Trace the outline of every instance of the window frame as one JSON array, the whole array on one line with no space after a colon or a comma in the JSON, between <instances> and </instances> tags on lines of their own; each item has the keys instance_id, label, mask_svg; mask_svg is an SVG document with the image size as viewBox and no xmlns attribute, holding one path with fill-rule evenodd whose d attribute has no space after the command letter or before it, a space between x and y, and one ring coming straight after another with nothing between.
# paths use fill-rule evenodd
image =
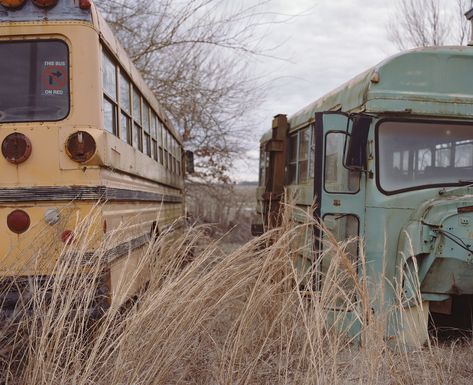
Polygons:
<instances>
[{"instance_id":1,"label":"window frame","mask_svg":"<svg viewBox=\"0 0 473 385\"><path fill-rule=\"evenodd\" d=\"M344 165L344 160L342 154L342 164L340 165L341 169L347 171L348 175L351 172L358 175L358 189L353 191L335 191L327 190L326 185L326 169L327 143L328 143L327 139L328 135L333 134L342 134L346 136L346 131L336 130L330 130L324 134L324 145L322 159L323 159L322 170L322 185L323 189L326 194L355 195L359 193L361 188L361 174L360 172L347 169Z\"/></svg>"}]
</instances>

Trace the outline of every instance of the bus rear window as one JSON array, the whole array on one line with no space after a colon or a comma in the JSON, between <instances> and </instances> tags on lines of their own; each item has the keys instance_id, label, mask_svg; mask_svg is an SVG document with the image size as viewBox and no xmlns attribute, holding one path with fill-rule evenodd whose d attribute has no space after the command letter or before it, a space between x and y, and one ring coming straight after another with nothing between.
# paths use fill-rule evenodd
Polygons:
<instances>
[{"instance_id":1,"label":"bus rear window","mask_svg":"<svg viewBox=\"0 0 473 385\"><path fill-rule=\"evenodd\" d=\"M69 112L69 74L68 49L66 44L59 40L44 40L42 41L14 41L0 42L0 57L4 59L0 60L0 123L15 122L57 121L65 118Z\"/></svg>"}]
</instances>

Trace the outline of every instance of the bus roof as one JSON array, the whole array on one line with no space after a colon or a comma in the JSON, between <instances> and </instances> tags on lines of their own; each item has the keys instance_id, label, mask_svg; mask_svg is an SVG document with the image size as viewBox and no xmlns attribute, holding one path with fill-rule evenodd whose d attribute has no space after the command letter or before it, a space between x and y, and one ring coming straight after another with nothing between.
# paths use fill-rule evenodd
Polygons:
<instances>
[{"instance_id":1,"label":"bus roof","mask_svg":"<svg viewBox=\"0 0 473 385\"><path fill-rule=\"evenodd\" d=\"M364 72L297 112L289 118L290 130L294 130L313 121L316 112L331 111L385 113L397 113L421 115L437 115L455 117L473 117L473 47L463 46L446 47L420 48L398 54L387 59L376 66Z\"/></svg>"}]
</instances>

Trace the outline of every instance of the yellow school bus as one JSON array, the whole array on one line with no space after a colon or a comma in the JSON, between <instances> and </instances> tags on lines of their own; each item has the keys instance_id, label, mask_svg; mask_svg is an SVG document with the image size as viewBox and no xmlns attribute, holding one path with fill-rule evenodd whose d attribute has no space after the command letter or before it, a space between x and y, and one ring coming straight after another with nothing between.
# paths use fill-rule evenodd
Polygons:
<instances>
[{"instance_id":1,"label":"yellow school bus","mask_svg":"<svg viewBox=\"0 0 473 385\"><path fill-rule=\"evenodd\" d=\"M106 234L127 223L127 230L121 234L120 243L109 251L111 261L107 279L107 287L113 295L125 261L139 257L139 252L154 233L161 231L184 215L183 177L184 173L182 139L100 14L89 0L0 0L0 140L2 153L0 157L0 274L4 277L48 276L52 265L65 244L74 242L74 224L89 213L98 201L105 202L99 206L99 217L94 221L95 231ZM55 251L38 256L38 250L46 249Z\"/></svg>"}]
</instances>

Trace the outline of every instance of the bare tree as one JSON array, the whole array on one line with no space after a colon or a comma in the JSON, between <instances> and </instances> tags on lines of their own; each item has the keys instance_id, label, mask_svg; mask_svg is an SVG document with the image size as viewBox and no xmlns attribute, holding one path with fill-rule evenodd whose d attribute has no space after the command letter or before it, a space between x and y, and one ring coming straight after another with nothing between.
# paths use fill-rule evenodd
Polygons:
<instances>
[{"instance_id":1,"label":"bare tree","mask_svg":"<svg viewBox=\"0 0 473 385\"><path fill-rule=\"evenodd\" d=\"M398 0L394 16L391 23L388 26L388 32L390 40L401 50L417 47L436 46L440 46L450 44L466 44L469 34L469 24L463 14L473 6L473 0Z\"/></svg>"},{"instance_id":2,"label":"bare tree","mask_svg":"<svg viewBox=\"0 0 473 385\"><path fill-rule=\"evenodd\" d=\"M246 133L251 123L251 113L264 95L260 80L252 78L247 68L249 57L261 53L256 31L261 25L261 3L243 7L240 2L231 2L220 0L145 0L138 3L125 0L104 0L99 5L108 22L158 98L182 132L186 146L195 151L199 175L204 179L228 181L228 172L236 155L243 153L246 145Z\"/></svg>"}]
</instances>

